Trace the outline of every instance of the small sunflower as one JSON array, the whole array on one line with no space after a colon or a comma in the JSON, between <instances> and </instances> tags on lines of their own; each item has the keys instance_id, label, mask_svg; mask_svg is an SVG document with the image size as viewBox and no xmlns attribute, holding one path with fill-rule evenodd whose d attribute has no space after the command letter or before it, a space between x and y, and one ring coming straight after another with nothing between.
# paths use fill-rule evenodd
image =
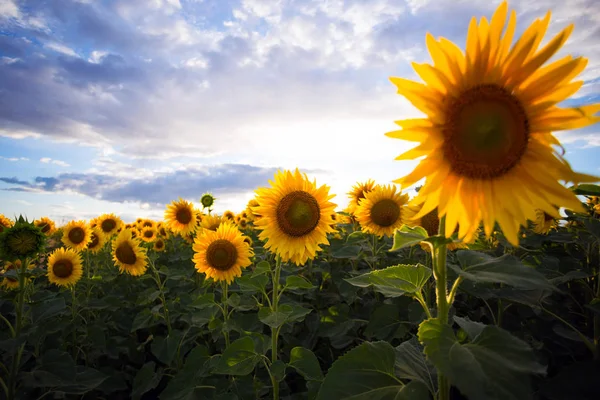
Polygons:
<instances>
[{"instance_id":1,"label":"small sunflower","mask_svg":"<svg viewBox=\"0 0 600 400\"><path fill-rule=\"evenodd\" d=\"M348 204L346 209L348 213L353 214L358 206L361 199L365 198L365 194L373 190L375 186L375 182L371 178L367 182L359 183L353 186L351 191L347 193L350 198L350 202Z\"/></svg>"},{"instance_id":2,"label":"small sunflower","mask_svg":"<svg viewBox=\"0 0 600 400\"><path fill-rule=\"evenodd\" d=\"M244 242L246 242L252 249L253 243L252 239L248 236L244 236Z\"/></svg>"},{"instance_id":3,"label":"small sunflower","mask_svg":"<svg viewBox=\"0 0 600 400\"><path fill-rule=\"evenodd\" d=\"M4 229L9 228L13 226L13 221L9 219L2 214L0 214L0 233L2 233Z\"/></svg>"},{"instance_id":4,"label":"small sunflower","mask_svg":"<svg viewBox=\"0 0 600 400\"><path fill-rule=\"evenodd\" d=\"M19 287L19 280L13 277L3 276L7 271L13 270L20 270L21 264L21 260L16 260L14 263L10 262L5 262L4 268L1 274L2 280L0 281L0 285L6 289L10 290L15 289Z\"/></svg>"},{"instance_id":5,"label":"small sunflower","mask_svg":"<svg viewBox=\"0 0 600 400\"><path fill-rule=\"evenodd\" d=\"M17 259L28 258L33 258L43 251L46 243L46 237L39 228L20 217L17 222L9 228L5 228L0 235L0 257L6 260L13 261Z\"/></svg>"},{"instance_id":6,"label":"small sunflower","mask_svg":"<svg viewBox=\"0 0 600 400\"><path fill-rule=\"evenodd\" d=\"M189 244L193 244L195 240L195 238L198 234L199 232L197 231L195 232L191 232L185 235L182 235L182 238Z\"/></svg>"},{"instance_id":7,"label":"small sunflower","mask_svg":"<svg viewBox=\"0 0 600 400\"><path fill-rule=\"evenodd\" d=\"M92 228L88 227L85 221L71 221L63 228L63 232L62 241L64 245L76 251L80 251L84 250L87 246L91 239Z\"/></svg>"},{"instance_id":8,"label":"small sunflower","mask_svg":"<svg viewBox=\"0 0 600 400\"><path fill-rule=\"evenodd\" d=\"M135 222L135 224L139 226L144 220L143 218L137 218Z\"/></svg>"},{"instance_id":9,"label":"small sunflower","mask_svg":"<svg viewBox=\"0 0 600 400\"><path fill-rule=\"evenodd\" d=\"M278 171L275 175L275 181L270 181L272 188L261 188L256 191L259 205L252 209L263 217L255 221L256 228L260 230L259 238L266 242L264 247L280 255L284 262L291 261L298 265L302 264L315 257L317 251L321 251L320 244L328 244L327 233L336 231L331 227L332 222L331 214L337 205L328 201L336 195L329 195L329 187L325 185L317 188L316 181L311 182L297 168L295 172L287 171Z\"/></svg>"},{"instance_id":10,"label":"small sunflower","mask_svg":"<svg viewBox=\"0 0 600 400\"><path fill-rule=\"evenodd\" d=\"M153 247L154 251L159 252L163 252L165 249L165 243L163 239L162 238L158 238L154 243Z\"/></svg>"},{"instance_id":11,"label":"small sunflower","mask_svg":"<svg viewBox=\"0 0 600 400\"><path fill-rule=\"evenodd\" d=\"M103 248L107 238L102 231L98 226L91 228L91 238L89 244L88 242L87 250L94 254L96 254Z\"/></svg>"},{"instance_id":12,"label":"small sunflower","mask_svg":"<svg viewBox=\"0 0 600 400\"><path fill-rule=\"evenodd\" d=\"M170 234L168 228L162 225L157 229L157 235L164 239L166 239L170 237Z\"/></svg>"},{"instance_id":13,"label":"small sunflower","mask_svg":"<svg viewBox=\"0 0 600 400\"><path fill-rule=\"evenodd\" d=\"M248 228L248 220L245 218L241 218L239 222L238 223L239 228L244 230Z\"/></svg>"},{"instance_id":14,"label":"small sunflower","mask_svg":"<svg viewBox=\"0 0 600 400\"><path fill-rule=\"evenodd\" d=\"M236 227L229 223L223 223L214 231L206 230L196 238L193 247L195 253L193 259L197 272L205 273L207 277L212 278L216 281L225 281L229 284L237 277L241 276L243 269L251 264L250 258L253 254L249 244L245 242L242 234Z\"/></svg>"},{"instance_id":15,"label":"small sunflower","mask_svg":"<svg viewBox=\"0 0 600 400\"><path fill-rule=\"evenodd\" d=\"M206 215L202 220L201 227L204 229L209 230L216 231L222 221L221 217L217 215Z\"/></svg>"},{"instance_id":16,"label":"small sunflower","mask_svg":"<svg viewBox=\"0 0 600 400\"><path fill-rule=\"evenodd\" d=\"M233 221L235 217L235 214L231 211L228 210L224 212L222 216L223 220L229 221Z\"/></svg>"},{"instance_id":17,"label":"small sunflower","mask_svg":"<svg viewBox=\"0 0 600 400\"><path fill-rule=\"evenodd\" d=\"M56 226L54 222L50 218L46 217L43 217L39 219L34 221L34 225L41 229L41 230L46 236L50 236L56 232Z\"/></svg>"},{"instance_id":18,"label":"small sunflower","mask_svg":"<svg viewBox=\"0 0 600 400\"><path fill-rule=\"evenodd\" d=\"M112 214L104 214L97 218L97 224L100 228L105 236L110 237L116 234L123 224L123 221L118 217L111 213Z\"/></svg>"},{"instance_id":19,"label":"small sunflower","mask_svg":"<svg viewBox=\"0 0 600 400\"><path fill-rule=\"evenodd\" d=\"M396 193L396 187L392 185L381 186L377 185L374 189L365 193L365 197L360 200L358 206L355 210L356 217L361 226L363 231L374 234L379 237L386 236L392 236L395 230L402 226L403 222L403 207L408 201L408 194Z\"/></svg>"},{"instance_id":20,"label":"small sunflower","mask_svg":"<svg viewBox=\"0 0 600 400\"><path fill-rule=\"evenodd\" d=\"M203 208L209 208L213 206L216 199L213 195L209 193L204 193L206 194L203 194L200 200L201 205L202 203Z\"/></svg>"},{"instance_id":21,"label":"small sunflower","mask_svg":"<svg viewBox=\"0 0 600 400\"><path fill-rule=\"evenodd\" d=\"M50 282L60 286L71 286L76 284L81 278L83 271L80 253L72 249L58 248L49 256L48 260L47 275Z\"/></svg>"},{"instance_id":22,"label":"small sunflower","mask_svg":"<svg viewBox=\"0 0 600 400\"><path fill-rule=\"evenodd\" d=\"M165 221L168 225L168 227L173 233L180 234L183 236L195 231L197 220L198 220L196 211L191 203L180 198L179 201L174 201L169 205L168 205L164 215Z\"/></svg>"},{"instance_id":23,"label":"small sunflower","mask_svg":"<svg viewBox=\"0 0 600 400\"><path fill-rule=\"evenodd\" d=\"M147 268L147 262L146 249L140 246L140 240L132 238L132 231L125 229L113 240L112 247L112 253L115 264L119 267L120 273L127 273L133 276L139 276L144 274Z\"/></svg>"},{"instance_id":24,"label":"small sunflower","mask_svg":"<svg viewBox=\"0 0 600 400\"><path fill-rule=\"evenodd\" d=\"M150 219L143 219L141 223L138 224L138 228L140 231L144 228L148 227L151 228L155 228L156 224L155 221L154 221Z\"/></svg>"},{"instance_id":25,"label":"small sunflower","mask_svg":"<svg viewBox=\"0 0 600 400\"><path fill-rule=\"evenodd\" d=\"M425 84L399 78L390 78L403 96L428 117L396 121L402 130L386 133L389 137L418 142L418 146L399 156L397 160L422 159L412 172L394 182L406 188L425 178L425 183L411 203L418 205L423 204L419 217L438 207L439 216L446 216L444 235L449 236L459 225L459 237L469 241L483 221L485 235L490 236L497 221L509 243L517 246L519 241L519 227L535 217L537 208L552 214L555 204L585 213L581 203L572 191L563 186L561 182L596 182L597 177L574 172L556 148L560 143L551 132L581 128L600 121L595 115L600 109L600 103L573 108L561 108L557 106L578 90L584 81L570 82L586 67L587 59L568 56L544 66L562 46L573 31L573 25L569 26L538 50L550 22L550 11L543 20L538 19L515 41L516 13L512 11L505 31L505 25L509 10L506 2L502 1L489 22L484 17L478 26L476 17L472 19L469 27L465 53L448 40L427 35L426 40L434 65L412 63L414 68Z\"/></svg>"},{"instance_id":26,"label":"small sunflower","mask_svg":"<svg viewBox=\"0 0 600 400\"><path fill-rule=\"evenodd\" d=\"M157 233L155 229L150 227L146 227L141 230L140 238L145 242L149 242L147 243L153 242L156 238L157 237Z\"/></svg>"},{"instance_id":27,"label":"small sunflower","mask_svg":"<svg viewBox=\"0 0 600 400\"><path fill-rule=\"evenodd\" d=\"M247 206L247 210L248 210L252 220L255 221L262 217L261 216L256 210L256 207L260 206L256 199L252 199L248 202Z\"/></svg>"},{"instance_id":28,"label":"small sunflower","mask_svg":"<svg viewBox=\"0 0 600 400\"><path fill-rule=\"evenodd\" d=\"M534 222L533 230L535 233L544 235L549 233L552 229L556 228L557 224L557 219L561 216L551 215L542 210L537 209L536 212L536 219ZM555 213L558 214L558 211Z\"/></svg>"}]
</instances>

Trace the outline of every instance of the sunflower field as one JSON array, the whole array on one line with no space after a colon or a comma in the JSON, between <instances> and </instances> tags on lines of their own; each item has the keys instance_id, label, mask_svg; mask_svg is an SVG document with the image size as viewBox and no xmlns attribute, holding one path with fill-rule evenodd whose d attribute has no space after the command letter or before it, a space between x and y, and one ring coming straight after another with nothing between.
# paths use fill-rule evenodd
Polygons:
<instances>
[{"instance_id":1,"label":"sunflower field","mask_svg":"<svg viewBox=\"0 0 600 400\"><path fill-rule=\"evenodd\" d=\"M499 400L596 400L600 398L600 190L598 177L574 172L560 152L560 142L551 132L588 126L599 121L600 104L563 109L556 105L577 91L583 82L570 82L585 68L585 59L569 57L544 65L564 43L574 27L570 25L538 50L551 18L537 19L512 46L516 17L504 1L489 20L471 21L465 52L445 39L425 38L434 64L413 64L425 84L391 77L399 92L427 116L395 122L402 128L386 135L420 143L397 159L421 159L413 171L393 183L359 182L348 191L349 205L340 212L328 185L320 185L298 170L279 170L267 186L258 189L243 211L213 212L218 199L206 192L196 204L185 199L172 200L160 221L143 218L128 222L113 214L102 214L90 221L74 220L58 227L52 219L0 218L0 399L145 399L178 400L206 399ZM415 197L407 190L417 184Z\"/></svg>"}]
</instances>

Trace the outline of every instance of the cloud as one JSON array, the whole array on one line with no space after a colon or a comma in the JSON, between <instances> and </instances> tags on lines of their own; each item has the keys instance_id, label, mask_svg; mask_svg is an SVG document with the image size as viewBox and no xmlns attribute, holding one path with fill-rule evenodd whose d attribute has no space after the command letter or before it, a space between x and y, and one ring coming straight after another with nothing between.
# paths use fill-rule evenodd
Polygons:
<instances>
[{"instance_id":1,"label":"cloud","mask_svg":"<svg viewBox=\"0 0 600 400\"><path fill-rule=\"evenodd\" d=\"M0 156L0 159L13 162L22 161L29 161L29 158L23 157L8 157Z\"/></svg>"},{"instance_id":2,"label":"cloud","mask_svg":"<svg viewBox=\"0 0 600 400\"><path fill-rule=\"evenodd\" d=\"M71 165L63 161L45 157L40 159L40 162L45 163L50 163L64 167L68 167Z\"/></svg>"}]
</instances>

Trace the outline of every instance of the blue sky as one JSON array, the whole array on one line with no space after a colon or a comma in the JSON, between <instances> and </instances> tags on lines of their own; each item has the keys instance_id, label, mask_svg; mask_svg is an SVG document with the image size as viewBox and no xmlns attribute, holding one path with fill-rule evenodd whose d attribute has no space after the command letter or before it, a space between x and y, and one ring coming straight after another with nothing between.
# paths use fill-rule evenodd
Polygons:
<instances>
[{"instance_id":1,"label":"blue sky","mask_svg":"<svg viewBox=\"0 0 600 400\"><path fill-rule=\"evenodd\" d=\"M257 187L266 186L277 169L298 167L320 183L330 185L340 209L348 203L346 193L355 182L373 178L379 183L388 183L410 171L417 162L393 161L412 144L384 137L384 133L395 129L394 120L420 115L408 102L398 95L388 76L416 77L409 63L430 61L425 45L425 33L446 37L463 47L470 16L490 16L500 1L478 0L293 0L56 0L51 2L6 0L0 2L0 212L10 217L22 213L33 219L46 215L62 223L74 218L88 219L105 212L114 212L129 221L139 216L161 219L166 204L180 196L196 202L206 190L217 196L216 211L241 211ZM586 83L569 104L586 104L600 101L600 7L595 0L519 2L508 2L518 12L518 33L551 8L553 12L547 39L573 21L576 30L556 58L569 54L585 56L590 60L581 77ZM567 158L576 170L599 174L600 126L557 134L567 148Z\"/></svg>"}]
</instances>

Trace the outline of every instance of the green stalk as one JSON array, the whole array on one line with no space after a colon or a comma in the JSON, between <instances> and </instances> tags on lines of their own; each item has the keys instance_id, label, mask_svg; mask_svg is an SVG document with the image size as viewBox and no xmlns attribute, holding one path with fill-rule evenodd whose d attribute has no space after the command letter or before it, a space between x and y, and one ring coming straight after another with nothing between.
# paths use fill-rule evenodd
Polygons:
<instances>
[{"instance_id":1,"label":"green stalk","mask_svg":"<svg viewBox=\"0 0 600 400\"><path fill-rule=\"evenodd\" d=\"M272 277L273 283L272 299L271 308L273 312L277 312L278 308L279 296L279 284L281 268L281 259L280 255L277 255L275 270ZM272 346L271 363L273 364L277 361L278 357L277 351L278 347L278 339L279 329L271 327L272 339ZM273 400L279 400L279 382L275 379L272 380L273 386Z\"/></svg>"},{"instance_id":2,"label":"green stalk","mask_svg":"<svg viewBox=\"0 0 600 400\"><path fill-rule=\"evenodd\" d=\"M172 331L170 317L163 288L163 284L161 281L160 276L154 265L154 261L149 261L149 263L153 272L157 286L158 286L160 299L163 306L164 314L164 318L166 322L169 336L170 336Z\"/></svg>"},{"instance_id":3,"label":"green stalk","mask_svg":"<svg viewBox=\"0 0 600 400\"><path fill-rule=\"evenodd\" d=\"M72 314L72 346L73 360L77 361L77 338L76 327L77 325L75 320L77 316L76 313L76 301L75 288L74 284L71 288L72 298L71 308Z\"/></svg>"},{"instance_id":4,"label":"green stalk","mask_svg":"<svg viewBox=\"0 0 600 400\"><path fill-rule=\"evenodd\" d=\"M16 326L14 332L14 338L17 339L20 335L23 324L23 313L25 289L25 272L28 259L22 259L18 279L19 277L19 293L17 298L16 317ZM8 400L15 400L16 384L16 377L25 343L23 343L18 350L16 355L13 359L9 379Z\"/></svg>"},{"instance_id":5,"label":"green stalk","mask_svg":"<svg viewBox=\"0 0 600 400\"><path fill-rule=\"evenodd\" d=\"M447 245L445 244L441 246L434 246L432 253L432 257L433 271L436 283L437 317L442 324L448 324L449 307L447 289L447 271L446 267ZM450 385L447 378L438 371L438 400L449 400ZM438 233L444 235L445 233L445 216L440 219Z\"/></svg>"},{"instance_id":6,"label":"green stalk","mask_svg":"<svg viewBox=\"0 0 600 400\"><path fill-rule=\"evenodd\" d=\"M222 284L222 292L223 296L222 300L223 306L222 310L223 314L223 332L225 340L226 346L226 350L230 344L229 331L225 330L229 315L227 302L228 300L228 285L226 281L222 281L221 286Z\"/></svg>"}]
</instances>

